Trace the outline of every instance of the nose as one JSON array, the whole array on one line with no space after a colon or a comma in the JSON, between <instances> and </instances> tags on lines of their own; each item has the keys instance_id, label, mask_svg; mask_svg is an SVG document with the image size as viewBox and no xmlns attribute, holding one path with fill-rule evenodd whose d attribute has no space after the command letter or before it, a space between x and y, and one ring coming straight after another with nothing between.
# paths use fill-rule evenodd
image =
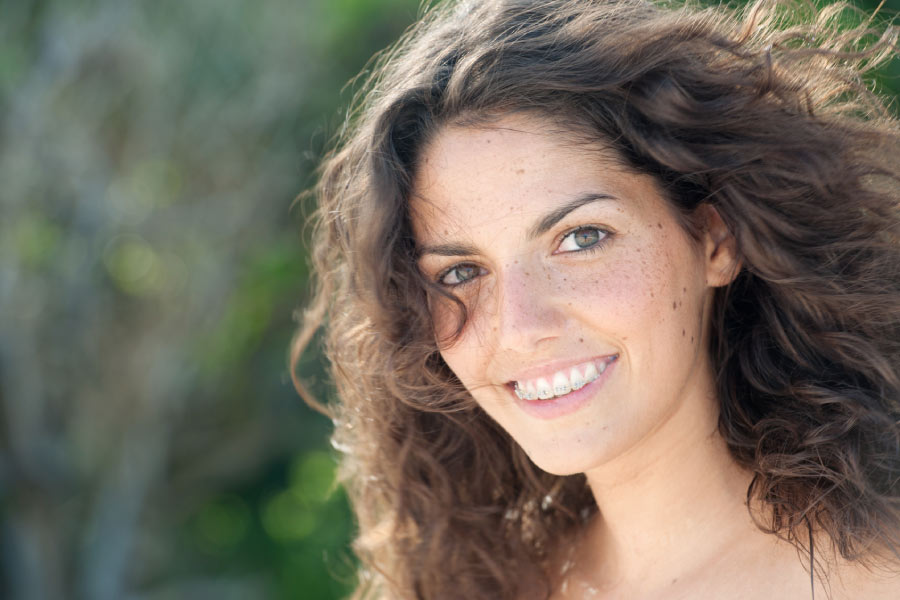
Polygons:
<instances>
[{"instance_id":1,"label":"nose","mask_svg":"<svg viewBox=\"0 0 900 600\"><path fill-rule=\"evenodd\" d=\"M531 266L515 263L504 267L498 277L496 304L493 317L493 329L499 348L522 352L526 352L537 347L543 342L553 339L561 335L565 322L565 317L557 301L559 291L554 284L554 275L543 266Z\"/></svg>"}]
</instances>

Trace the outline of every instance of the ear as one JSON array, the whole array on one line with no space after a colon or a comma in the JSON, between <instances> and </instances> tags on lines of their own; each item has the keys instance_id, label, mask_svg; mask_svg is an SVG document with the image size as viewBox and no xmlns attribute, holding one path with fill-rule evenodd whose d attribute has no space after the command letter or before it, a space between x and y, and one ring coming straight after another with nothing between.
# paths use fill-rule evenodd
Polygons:
<instances>
[{"instance_id":1,"label":"ear","mask_svg":"<svg viewBox=\"0 0 900 600\"><path fill-rule=\"evenodd\" d=\"M741 268L741 262L738 256L736 239L725 224L716 208L710 205L704 205L698 209L704 211L703 249L706 260L706 272L707 284L712 287L719 287L727 285L735 279Z\"/></svg>"}]
</instances>

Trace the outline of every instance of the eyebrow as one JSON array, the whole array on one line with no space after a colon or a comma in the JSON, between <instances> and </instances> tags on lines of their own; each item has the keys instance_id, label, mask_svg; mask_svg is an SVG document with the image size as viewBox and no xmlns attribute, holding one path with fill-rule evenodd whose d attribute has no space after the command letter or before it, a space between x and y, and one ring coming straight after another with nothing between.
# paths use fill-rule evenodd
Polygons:
<instances>
[{"instance_id":1,"label":"eyebrow","mask_svg":"<svg viewBox=\"0 0 900 600\"><path fill-rule=\"evenodd\" d=\"M527 239L532 240L540 236L548 231L570 213L580 207L593 202L609 200L615 201L617 199L607 194L588 193L580 196L551 212L545 216L532 227L527 234Z\"/></svg>"},{"instance_id":2,"label":"eyebrow","mask_svg":"<svg viewBox=\"0 0 900 600\"><path fill-rule=\"evenodd\" d=\"M419 257L427 254L431 254L441 256L469 256L477 254L478 250L474 246L470 246L459 244L439 244L441 245L425 246L418 253Z\"/></svg>"},{"instance_id":3,"label":"eyebrow","mask_svg":"<svg viewBox=\"0 0 900 600\"><path fill-rule=\"evenodd\" d=\"M607 194L589 193L580 196L547 214L536 223L527 233L527 239L532 240L547 232L570 213L584 205L594 202L607 200L616 201L616 198ZM478 249L470 245L450 243L422 247L418 253L418 258L428 254L442 256L471 256L479 253Z\"/></svg>"}]
</instances>

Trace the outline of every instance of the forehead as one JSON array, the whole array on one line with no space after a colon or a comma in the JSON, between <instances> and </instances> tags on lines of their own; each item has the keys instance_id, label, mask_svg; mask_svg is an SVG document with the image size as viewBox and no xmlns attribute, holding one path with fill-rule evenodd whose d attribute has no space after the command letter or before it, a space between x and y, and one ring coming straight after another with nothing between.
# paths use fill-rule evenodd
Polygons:
<instances>
[{"instance_id":1,"label":"forehead","mask_svg":"<svg viewBox=\"0 0 900 600\"><path fill-rule=\"evenodd\" d=\"M410 209L417 238L446 235L453 229L463 228L470 229L483 223L495 226L499 223L540 214L585 194L607 194L627 200L634 209L639 209L648 196L658 196L654 180L649 176L636 173L623 166L623 161L612 148L599 142L588 143L544 120L519 116L506 118L478 127L446 126L423 149L413 181Z\"/></svg>"},{"instance_id":2,"label":"forehead","mask_svg":"<svg viewBox=\"0 0 900 600\"><path fill-rule=\"evenodd\" d=\"M574 135L540 120L521 117L510 117L482 126L448 126L443 128L431 139L422 152L414 181L416 190L440 193L450 186L457 195L464 193L480 194L485 187L506 186L518 181L525 185L540 181L547 187L554 187L578 173L587 176L592 172L601 170L603 163L614 164L615 152L600 143L592 144L576 141ZM568 164L575 168L565 168Z\"/></svg>"}]
</instances>

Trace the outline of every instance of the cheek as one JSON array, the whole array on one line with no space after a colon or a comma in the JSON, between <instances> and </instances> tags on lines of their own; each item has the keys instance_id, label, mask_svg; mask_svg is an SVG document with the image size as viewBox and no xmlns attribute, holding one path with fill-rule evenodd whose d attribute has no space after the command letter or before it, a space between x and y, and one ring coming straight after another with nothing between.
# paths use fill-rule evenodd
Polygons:
<instances>
[{"instance_id":1,"label":"cheek","mask_svg":"<svg viewBox=\"0 0 900 600\"><path fill-rule=\"evenodd\" d=\"M681 339L683 328L685 339L698 338L694 321L699 320L698 299L693 297L698 285L691 255L683 245L659 243L655 237L653 242L637 240L605 261L600 268L588 269L579 274L572 274L560 283L573 293L568 302L580 315L580 320L600 325L615 338L629 345L644 341L656 347L672 345L674 335Z\"/></svg>"},{"instance_id":2,"label":"cheek","mask_svg":"<svg viewBox=\"0 0 900 600\"><path fill-rule=\"evenodd\" d=\"M452 301L445 299L431 301L429 304L433 322L433 329L436 342L442 353L446 347L451 347L461 322L461 315L459 310Z\"/></svg>"},{"instance_id":3,"label":"cheek","mask_svg":"<svg viewBox=\"0 0 900 600\"><path fill-rule=\"evenodd\" d=\"M479 366L486 363L484 354L490 351L482 335L478 333L479 314L473 307L472 298L463 299L464 308L448 298L437 298L430 302L435 339L442 357L446 363L467 389L473 389L483 377L479 371Z\"/></svg>"},{"instance_id":4,"label":"cheek","mask_svg":"<svg viewBox=\"0 0 900 600\"><path fill-rule=\"evenodd\" d=\"M430 293L428 303L433 325L433 331L437 345L442 352L446 349L458 345L459 340L463 333L471 311L468 307L464 297L461 304L450 298L434 293Z\"/></svg>"},{"instance_id":5,"label":"cheek","mask_svg":"<svg viewBox=\"0 0 900 600\"><path fill-rule=\"evenodd\" d=\"M485 330L491 318L488 312L494 310L491 296L494 292L494 284L484 281L483 277L453 289L453 294L459 301L434 293L429 296L429 309L432 316L435 338L441 350L471 345L471 350L485 352L489 343L485 338L487 333Z\"/></svg>"},{"instance_id":6,"label":"cheek","mask_svg":"<svg viewBox=\"0 0 900 600\"><path fill-rule=\"evenodd\" d=\"M639 316L646 318L658 318L662 316L659 305L668 288L664 275L666 265L659 260L664 257L648 248L625 248L598 266L590 265L580 273L564 282L574 292L572 306L590 306L590 313L597 314L602 311L613 327L617 322L630 321Z\"/></svg>"},{"instance_id":7,"label":"cheek","mask_svg":"<svg viewBox=\"0 0 900 600\"><path fill-rule=\"evenodd\" d=\"M627 274L623 276L622 295L617 299L624 305L636 336L640 336L649 346L648 350L656 359L667 362L683 353L682 358L687 358L699 344L701 337L703 304L705 285L698 259L691 245L680 237L673 239L673 234L669 232L668 237L662 237L659 244L645 246L640 253L640 257L631 264Z\"/></svg>"},{"instance_id":8,"label":"cheek","mask_svg":"<svg viewBox=\"0 0 900 600\"><path fill-rule=\"evenodd\" d=\"M445 346L440 350L441 357L463 386L480 405L482 400L488 381L484 373L485 357L477 352L477 348L470 345L464 334L451 343Z\"/></svg>"}]
</instances>

